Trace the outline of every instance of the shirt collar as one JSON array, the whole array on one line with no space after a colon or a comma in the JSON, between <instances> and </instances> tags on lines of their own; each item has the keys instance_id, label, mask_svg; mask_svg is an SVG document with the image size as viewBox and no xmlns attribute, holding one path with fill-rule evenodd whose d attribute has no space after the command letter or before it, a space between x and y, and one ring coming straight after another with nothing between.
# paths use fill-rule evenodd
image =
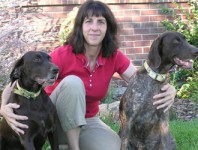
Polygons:
<instances>
[{"instance_id":1,"label":"shirt collar","mask_svg":"<svg viewBox=\"0 0 198 150\"><path fill-rule=\"evenodd\" d=\"M76 57L81 60L83 65L84 65L86 68L89 64L85 55L85 53L81 53L83 54L76 54ZM105 63L107 58L103 57L102 56L102 50L99 54L96 64L98 66L103 66Z\"/></svg>"}]
</instances>

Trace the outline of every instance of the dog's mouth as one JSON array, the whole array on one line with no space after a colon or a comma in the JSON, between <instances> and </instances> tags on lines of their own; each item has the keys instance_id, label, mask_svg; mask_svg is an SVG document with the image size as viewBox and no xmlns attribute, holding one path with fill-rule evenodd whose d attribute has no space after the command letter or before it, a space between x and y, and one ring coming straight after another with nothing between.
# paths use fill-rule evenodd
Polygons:
<instances>
[{"instance_id":1,"label":"dog's mouth","mask_svg":"<svg viewBox=\"0 0 198 150\"><path fill-rule=\"evenodd\" d=\"M45 78L36 77L35 80L36 82L44 87L48 86L49 85L53 85L56 80L58 76L58 74L51 77Z\"/></svg>"},{"instance_id":2,"label":"dog's mouth","mask_svg":"<svg viewBox=\"0 0 198 150\"><path fill-rule=\"evenodd\" d=\"M182 60L177 57L176 58L175 56L174 61L178 66L183 68L186 69L192 69L193 67L193 63L194 61L192 59Z\"/></svg>"}]
</instances>

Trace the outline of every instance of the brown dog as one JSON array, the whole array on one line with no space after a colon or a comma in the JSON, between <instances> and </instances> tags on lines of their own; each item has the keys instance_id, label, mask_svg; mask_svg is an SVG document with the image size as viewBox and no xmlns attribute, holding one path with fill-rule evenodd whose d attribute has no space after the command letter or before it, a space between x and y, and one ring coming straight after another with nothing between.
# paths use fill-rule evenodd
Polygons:
<instances>
[{"instance_id":1,"label":"brown dog","mask_svg":"<svg viewBox=\"0 0 198 150\"><path fill-rule=\"evenodd\" d=\"M139 69L136 74L133 75L123 96L121 100L120 107L120 111L121 127L120 134L122 142L121 150L172 150L176 149L176 145L174 140L169 131L169 113L164 113L162 109L157 110L153 103L153 96L160 93L161 87L169 81L166 77L168 72L174 65L178 65L180 67L188 69L193 67L191 59L195 59L198 54L198 48L195 47L187 43L186 38L181 34L177 32L166 32L159 36L152 44L150 51L148 55L148 59L142 68Z\"/></svg>"},{"instance_id":2,"label":"brown dog","mask_svg":"<svg viewBox=\"0 0 198 150\"><path fill-rule=\"evenodd\" d=\"M15 114L28 116L28 120L19 122L26 124L30 127L24 130L26 134L18 136L10 127L4 119L0 122L0 150L41 150L47 138L48 137L52 150L58 150L58 141L57 137L56 126L57 116L55 108L51 101L49 97L42 88L43 84L48 83L53 83L56 79L59 70L57 66L52 63L49 55L43 52L34 51L30 51L25 54L22 58L18 60L13 69L10 76L12 84L15 81L17 81L9 99L8 103L16 103L20 105L20 109L14 109Z\"/></svg>"}]
</instances>

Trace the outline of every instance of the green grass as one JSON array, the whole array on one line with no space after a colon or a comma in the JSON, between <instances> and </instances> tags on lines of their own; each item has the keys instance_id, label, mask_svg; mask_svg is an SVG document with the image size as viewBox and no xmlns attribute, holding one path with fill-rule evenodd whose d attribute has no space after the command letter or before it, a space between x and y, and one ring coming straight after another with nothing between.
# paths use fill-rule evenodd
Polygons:
<instances>
[{"instance_id":1,"label":"green grass","mask_svg":"<svg viewBox=\"0 0 198 150\"><path fill-rule=\"evenodd\" d=\"M170 129L172 134L175 138L177 143L177 150L198 150L198 118L197 120L189 121L171 121L170 124Z\"/></svg>"},{"instance_id":2,"label":"green grass","mask_svg":"<svg viewBox=\"0 0 198 150\"><path fill-rule=\"evenodd\" d=\"M112 130L114 130L117 134L120 128L120 126L118 122L117 122L112 118L114 118L111 113L109 116L101 116L100 119L109 126L110 126Z\"/></svg>"},{"instance_id":3,"label":"green grass","mask_svg":"<svg viewBox=\"0 0 198 150\"><path fill-rule=\"evenodd\" d=\"M198 150L198 118L197 120L189 121L178 121L180 120L174 121L170 121L170 130L172 134L176 140L177 146L177 150ZM101 117L102 120L111 127L114 131L118 133L119 129L119 123L116 122L112 120L111 116L107 116L105 117Z\"/></svg>"},{"instance_id":4,"label":"green grass","mask_svg":"<svg viewBox=\"0 0 198 150\"><path fill-rule=\"evenodd\" d=\"M170 121L170 129L172 134L176 140L177 146L177 150L198 150L198 119L191 121L180 121L178 120L174 121ZM102 116L101 119L108 125L117 133L118 133L120 127L118 122L117 122L112 119L113 118L110 114L109 116ZM48 143L47 145L47 142L44 149L43 147L43 150L47 150Z\"/></svg>"}]
</instances>

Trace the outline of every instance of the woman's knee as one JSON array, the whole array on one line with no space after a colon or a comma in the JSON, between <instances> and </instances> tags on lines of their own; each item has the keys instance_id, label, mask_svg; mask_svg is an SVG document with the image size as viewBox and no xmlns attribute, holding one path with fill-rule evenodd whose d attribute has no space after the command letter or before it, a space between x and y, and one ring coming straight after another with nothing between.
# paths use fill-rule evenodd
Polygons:
<instances>
[{"instance_id":1,"label":"woman's knee","mask_svg":"<svg viewBox=\"0 0 198 150\"><path fill-rule=\"evenodd\" d=\"M85 93L86 95L84 84L82 80L78 77L73 75L68 75L70 76L65 77L54 90L50 96L51 99L54 104L55 105L56 105L61 102L61 103L63 102L68 103L66 102L71 100L73 101L81 99L83 102L84 104L85 100Z\"/></svg>"},{"instance_id":2,"label":"woman's knee","mask_svg":"<svg viewBox=\"0 0 198 150\"><path fill-rule=\"evenodd\" d=\"M73 76L68 76L62 80L59 84L55 90L56 94L55 98L54 96L55 101L54 105L55 105L60 122L63 129L65 131L81 125L85 124L85 118L84 118L86 110L85 97L85 92L84 85L82 81L79 77Z\"/></svg>"},{"instance_id":3,"label":"woman's knee","mask_svg":"<svg viewBox=\"0 0 198 150\"><path fill-rule=\"evenodd\" d=\"M65 89L77 92L80 90L84 91L85 93L85 89L83 81L78 77L74 75L70 75L66 77L60 82L60 84L63 90L64 89Z\"/></svg>"},{"instance_id":4,"label":"woman's knee","mask_svg":"<svg viewBox=\"0 0 198 150\"><path fill-rule=\"evenodd\" d=\"M96 129L89 129L89 131L83 132L81 133L80 138L80 149L83 150L120 150L121 142L121 141L118 135L112 132L110 132L103 130L98 129L94 128Z\"/></svg>"}]
</instances>

